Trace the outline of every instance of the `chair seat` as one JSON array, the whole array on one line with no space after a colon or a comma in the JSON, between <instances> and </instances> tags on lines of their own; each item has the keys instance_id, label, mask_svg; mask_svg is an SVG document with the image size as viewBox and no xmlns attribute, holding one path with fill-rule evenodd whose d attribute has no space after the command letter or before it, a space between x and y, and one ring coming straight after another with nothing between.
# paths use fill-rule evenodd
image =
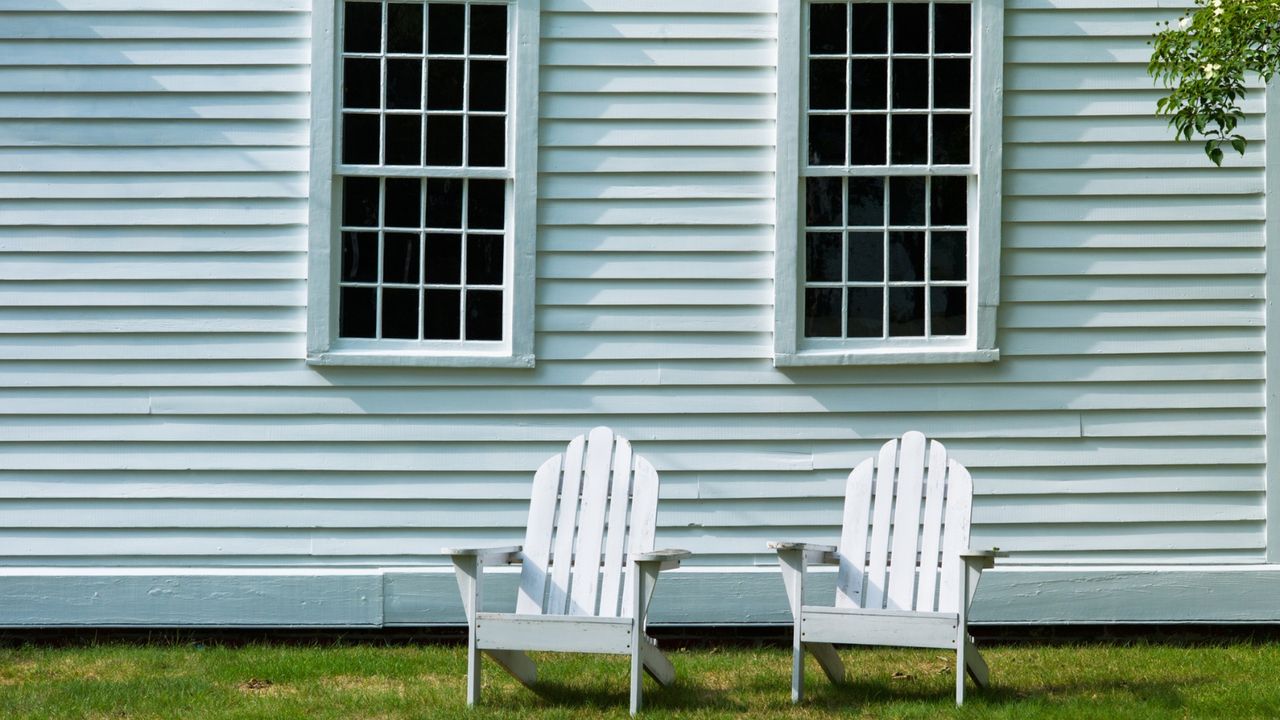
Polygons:
<instances>
[{"instance_id":1,"label":"chair seat","mask_svg":"<svg viewBox=\"0 0 1280 720\"><path fill-rule=\"evenodd\" d=\"M822 606L802 606L801 611L801 642L817 642L843 644L955 649L959 624L959 613L933 613Z\"/></svg>"},{"instance_id":2,"label":"chair seat","mask_svg":"<svg viewBox=\"0 0 1280 720\"><path fill-rule=\"evenodd\" d=\"M625 654L631 652L634 621L630 618L618 618L581 616L517 614L482 612L476 615L475 636L478 649L500 649L536 651L603 653Z\"/></svg>"}]
</instances>

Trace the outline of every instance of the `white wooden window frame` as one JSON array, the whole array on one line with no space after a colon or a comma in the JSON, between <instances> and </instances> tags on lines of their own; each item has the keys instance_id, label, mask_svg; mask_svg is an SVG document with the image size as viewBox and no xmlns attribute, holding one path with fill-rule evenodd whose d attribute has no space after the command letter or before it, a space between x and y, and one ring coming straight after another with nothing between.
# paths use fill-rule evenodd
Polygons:
<instances>
[{"instance_id":1,"label":"white wooden window frame","mask_svg":"<svg viewBox=\"0 0 1280 720\"><path fill-rule=\"evenodd\" d=\"M308 333L307 362L314 365L480 367L530 368L534 366L534 287L536 242L538 74L540 0L468 0L473 4L496 4L514 6L514 22L509 24L509 84L507 96L507 168L460 170L456 174L479 178L490 176L512 179L507 201L503 340L499 341L406 341L339 338L337 334L341 248L339 184L334 181L337 170L340 81L336 67L341 55L340 0L313 0L310 196L308 282ZM375 176L394 177L406 174L399 166L388 166L371 173ZM433 168L431 177L443 176Z\"/></svg>"},{"instance_id":2,"label":"white wooden window frame","mask_svg":"<svg viewBox=\"0 0 1280 720\"><path fill-rule=\"evenodd\" d=\"M973 177L969 207L968 335L961 337L838 340L804 337L803 268L804 196L807 113L808 0L780 0L779 26L775 284L775 340L774 363L777 367L912 363L959 363L992 362L1000 359L996 343L996 313L999 302L1001 213L1003 29L1004 0L972 0L975 28L973 47L971 157ZM886 166L871 171L872 175L888 177L899 175L928 176L957 174L954 166ZM841 168L836 168L836 176L849 176Z\"/></svg>"}]
</instances>

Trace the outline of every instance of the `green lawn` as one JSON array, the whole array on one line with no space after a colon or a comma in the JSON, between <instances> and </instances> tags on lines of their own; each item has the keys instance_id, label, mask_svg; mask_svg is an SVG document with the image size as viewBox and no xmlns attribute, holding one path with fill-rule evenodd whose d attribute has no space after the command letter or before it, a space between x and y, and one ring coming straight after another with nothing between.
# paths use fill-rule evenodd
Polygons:
<instances>
[{"instance_id":1,"label":"green lawn","mask_svg":"<svg viewBox=\"0 0 1280 720\"><path fill-rule=\"evenodd\" d=\"M567 718L626 717L626 659L569 655L540 655L541 695L520 687L488 662L483 706L469 713L464 706L465 655L460 647L362 644L209 646L196 642L155 644L111 643L84 647L52 647L47 644L0 649L0 718L140 719L209 718ZM940 651L850 650L842 653L855 679L847 686L831 687L811 662L807 700L798 708L789 705L789 653L781 649L700 648L672 653L680 678L672 688L658 689L648 680L646 717L661 718L1019 718L1221 718L1280 717L1280 642L1184 646L1149 645L989 645L985 650L995 686L985 691L970 687L966 706L958 711L952 703L952 656Z\"/></svg>"}]
</instances>

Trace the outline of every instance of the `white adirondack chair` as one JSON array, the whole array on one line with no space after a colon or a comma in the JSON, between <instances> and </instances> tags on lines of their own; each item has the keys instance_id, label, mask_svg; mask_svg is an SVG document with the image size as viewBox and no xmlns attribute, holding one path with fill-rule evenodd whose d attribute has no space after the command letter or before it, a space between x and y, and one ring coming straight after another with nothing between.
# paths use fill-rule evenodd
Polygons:
<instances>
[{"instance_id":1,"label":"white adirondack chair","mask_svg":"<svg viewBox=\"0 0 1280 720\"><path fill-rule=\"evenodd\" d=\"M690 553L678 550L653 551L659 483L658 473L648 461L632 452L629 442L606 427L598 427L572 440L564 453L548 459L535 474L524 546L483 549L443 549L452 557L468 622L468 706L478 703L481 689L481 651L528 687L536 681L535 665L524 651L548 651L630 654L630 710L634 715L642 706L642 668L664 686L674 681L674 667L644 632L647 612L659 571L674 567ZM486 565L523 563L515 613L481 612L483 570Z\"/></svg>"},{"instance_id":2,"label":"white adirondack chair","mask_svg":"<svg viewBox=\"0 0 1280 720\"><path fill-rule=\"evenodd\" d=\"M1007 553L969 550L972 480L966 468L949 458L943 445L935 440L928 446L926 478L926 438L916 431L884 444L879 454L860 463L848 476L840 548L806 543L776 542L768 544L777 550L794 620L792 690L793 703L802 700L805 650L813 654L831 681L842 682L846 672L833 644L880 645L951 649L956 651L956 703L962 705L966 670L981 687L988 684L989 670L967 632L967 612L983 569L994 566L994 558ZM834 607L803 604L807 563L839 564Z\"/></svg>"}]
</instances>

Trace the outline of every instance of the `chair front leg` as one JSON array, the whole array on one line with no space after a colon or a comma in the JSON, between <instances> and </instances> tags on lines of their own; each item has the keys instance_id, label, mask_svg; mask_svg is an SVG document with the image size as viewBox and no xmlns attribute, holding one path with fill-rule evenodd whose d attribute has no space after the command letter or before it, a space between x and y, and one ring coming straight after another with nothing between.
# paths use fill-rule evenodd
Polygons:
<instances>
[{"instance_id":1,"label":"chair front leg","mask_svg":"<svg viewBox=\"0 0 1280 720\"><path fill-rule=\"evenodd\" d=\"M801 633L802 629L801 620L807 564L806 554L803 550L779 549L778 557L793 619L793 651L791 697L793 704L799 703L803 698L804 670L804 647Z\"/></svg>"},{"instance_id":2,"label":"chair front leg","mask_svg":"<svg viewBox=\"0 0 1280 720\"><path fill-rule=\"evenodd\" d=\"M477 614L481 605L482 594L481 587L483 576L484 558L479 555L453 556L455 572L469 628L467 644L467 665L468 669L467 690L467 706L474 706L479 702L481 691L481 659L477 644Z\"/></svg>"},{"instance_id":3,"label":"chair front leg","mask_svg":"<svg viewBox=\"0 0 1280 720\"><path fill-rule=\"evenodd\" d=\"M652 561L631 561L630 571L635 580L632 584L632 606L635 610L634 614L631 639L630 696L630 715L636 715L642 707L643 699L644 649L648 641L645 632L648 608L656 584L661 562Z\"/></svg>"}]
</instances>

